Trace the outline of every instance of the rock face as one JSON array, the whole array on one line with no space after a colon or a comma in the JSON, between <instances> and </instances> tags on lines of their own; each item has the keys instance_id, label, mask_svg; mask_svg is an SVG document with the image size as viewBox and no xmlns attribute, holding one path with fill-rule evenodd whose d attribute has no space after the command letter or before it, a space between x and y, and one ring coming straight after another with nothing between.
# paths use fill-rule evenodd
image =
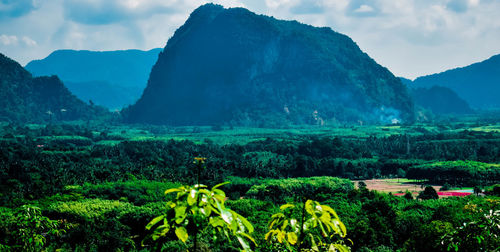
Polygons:
<instances>
[{"instance_id":1,"label":"rock face","mask_svg":"<svg viewBox=\"0 0 500 252\"><path fill-rule=\"evenodd\" d=\"M9 121L26 123L31 122L47 122L50 120L83 120L106 114L103 108L89 106L71 94L57 76L48 76L32 78L32 75L16 62L0 53L0 121Z\"/></svg>"},{"instance_id":2,"label":"rock face","mask_svg":"<svg viewBox=\"0 0 500 252\"><path fill-rule=\"evenodd\" d=\"M456 92L461 97L469 103L473 107L481 109L500 109L500 55L496 55L484 61L461 68L452 69L441 73L420 77L413 81L409 86L417 88L421 87L425 88L429 88L433 86L441 86L449 88Z\"/></svg>"},{"instance_id":3,"label":"rock face","mask_svg":"<svg viewBox=\"0 0 500 252\"><path fill-rule=\"evenodd\" d=\"M395 121L411 122L414 118L413 104L405 86L385 68L379 65L359 48L350 38L326 28L318 28L292 21L284 21L261 15L257 15L243 8L224 9L221 5L206 4L196 9L168 42L151 72L147 86L138 102L125 110L126 119L131 122L178 125L208 125L228 123L239 125L264 126L276 126L292 124L370 121L378 123L388 123Z\"/></svg>"},{"instance_id":4,"label":"rock face","mask_svg":"<svg viewBox=\"0 0 500 252\"><path fill-rule=\"evenodd\" d=\"M55 75L59 76L71 92L84 101L92 100L95 104L104 106L110 109L120 109L136 102L140 97L145 87L152 67L158 58L158 56L162 49L158 48L149 51L133 50L107 51L98 52L94 51L56 50L44 59L31 61L26 65L26 69L31 72L34 76L40 76Z\"/></svg>"}]
</instances>

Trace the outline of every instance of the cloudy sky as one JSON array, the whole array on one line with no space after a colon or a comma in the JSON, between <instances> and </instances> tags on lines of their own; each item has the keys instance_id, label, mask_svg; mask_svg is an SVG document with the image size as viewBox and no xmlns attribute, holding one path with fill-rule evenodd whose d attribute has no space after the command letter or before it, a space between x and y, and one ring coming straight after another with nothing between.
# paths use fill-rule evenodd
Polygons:
<instances>
[{"instance_id":1,"label":"cloudy sky","mask_svg":"<svg viewBox=\"0 0 500 252\"><path fill-rule=\"evenodd\" d=\"M257 13L273 16L280 19L293 19L317 26L329 26L334 30L350 36L366 52L379 63L388 68L396 75L411 78L481 61L500 52L500 0L232 0L212 1L228 7L245 7ZM0 0L0 52L18 61L23 65L34 59L44 58L53 51L59 49L102 50L111 50L135 48L144 50L165 46L166 42L197 6L211 1L193 0Z\"/></svg>"}]
</instances>

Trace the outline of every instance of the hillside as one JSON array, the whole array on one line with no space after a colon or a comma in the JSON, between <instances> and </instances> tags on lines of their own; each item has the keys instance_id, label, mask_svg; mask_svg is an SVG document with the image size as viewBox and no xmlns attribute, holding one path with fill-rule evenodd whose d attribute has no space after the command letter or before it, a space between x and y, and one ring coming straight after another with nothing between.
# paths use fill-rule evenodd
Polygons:
<instances>
[{"instance_id":1,"label":"hillside","mask_svg":"<svg viewBox=\"0 0 500 252\"><path fill-rule=\"evenodd\" d=\"M473 111L470 107L468 103L457 95L454 91L448 88L438 86L434 86L430 88L422 88L410 89L410 92L414 100L415 104L427 109L431 110L435 114L464 114L473 113Z\"/></svg>"},{"instance_id":2,"label":"hillside","mask_svg":"<svg viewBox=\"0 0 500 252\"><path fill-rule=\"evenodd\" d=\"M33 78L32 75L16 62L0 53L0 121L29 122L47 122L50 120L69 120L94 118L97 115L105 113L104 109L97 107L92 107L86 104L74 96L64 85L57 76L45 76Z\"/></svg>"},{"instance_id":3,"label":"hillside","mask_svg":"<svg viewBox=\"0 0 500 252\"><path fill-rule=\"evenodd\" d=\"M125 106L135 103L142 93L146 85L151 68L157 59L161 49L157 48L149 51L132 50L114 51L102 51L104 52L90 51L60 50L55 51L45 58L41 60L36 60L29 62L25 68L35 76L58 75L62 80L71 92L84 101L92 100L96 104L104 106L110 109L120 109Z\"/></svg>"},{"instance_id":4,"label":"hillside","mask_svg":"<svg viewBox=\"0 0 500 252\"><path fill-rule=\"evenodd\" d=\"M207 4L196 9L168 42L153 68L146 88L140 100L125 111L129 122L178 125L203 125L226 124L262 126L279 126L293 124L315 124L364 121L378 123L389 123L393 121L409 122L414 120L413 104L404 85L385 68L379 65L359 48L351 39L328 28L318 28L292 21L284 21L253 13L243 8L225 9L220 5Z\"/></svg>"},{"instance_id":5,"label":"hillside","mask_svg":"<svg viewBox=\"0 0 500 252\"><path fill-rule=\"evenodd\" d=\"M495 55L487 60L464 67L450 70L444 72L417 78L411 85L416 88L421 87L429 88L436 85L450 88L466 101L472 106L481 109L500 108L500 99L498 98L500 95L500 55Z\"/></svg>"}]
</instances>

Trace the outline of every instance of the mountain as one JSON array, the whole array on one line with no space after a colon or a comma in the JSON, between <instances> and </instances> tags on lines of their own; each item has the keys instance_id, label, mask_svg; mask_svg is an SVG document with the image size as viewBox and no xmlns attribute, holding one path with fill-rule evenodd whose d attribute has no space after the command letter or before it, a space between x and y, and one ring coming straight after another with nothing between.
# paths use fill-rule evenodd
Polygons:
<instances>
[{"instance_id":1,"label":"mountain","mask_svg":"<svg viewBox=\"0 0 500 252\"><path fill-rule=\"evenodd\" d=\"M147 51L134 50L112 51L102 51L104 52L90 51L60 50L55 51L45 58L41 60L36 60L29 62L25 68L35 76L57 75L61 78L70 91L82 100L87 101L92 100L95 104L104 106L110 109L120 109L125 106L135 103L142 93L146 85L149 74L162 49L158 48Z\"/></svg>"},{"instance_id":2,"label":"mountain","mask_svg":"<svg viewBox=\"0 0 500 252\"><path fill-rule=\"evenodd\" d=\"M16 62L0 53L0 121L29 122L46 122L50 120L60 119L64 120L87 119L92 118L98 115L103 115L107 112L102 108L94 107L86 104L71 94L57 76L46 76L33 78L31 74Z\"/></svg>"},{"instance_id":3,"label":"mountain","mask_svg":"<svg viewBox=\"0 0 500 252\"><path fill-rule=\"evenodd\" d=\"M495 108L500 108L500 55L495 55L487 60L464 67L450 70L441 73L420 77L413 81L411 85L416 88L421 87L429 88L433 86L441 86L450 88L454 91L461 97L468 102L471 106L482 109Z\"/></svg>"},{"instance_id":4,"label":"mountain","mask_svg":"<svg viewBox=\"0 0 500 252\"><path fill-rule=\"evenodd\" d=\"M424 88L410 89L410 92L414 100L415 104L431 111L435 114L441 115L444 114L469 114L474 112L470 107L468 103L457 95L454 91L448 88L438 86L434 86L430 88Z\"/></svg>"},{"instance_id":5,"label":"mountain","mask_svg":"<svg viewBox=\"0 0 500 252\"><path fill-rule=\"evenodd\" d=\"M398 77L401 81L402 83L408 86L410 86L412 84L412 80L402 77Z\"/></svg>"},{"instance_id":6,"label":"mountain","mask_svg":"<svg viewBox=\"0 0 500 252\"><path fill-rule=\"evenodd\" d=\"M387 123L401 121L408 122L414 119L413 104L405 86L385 68L379 65L359 48L350 38L326 28L318 28L293 21L284 21L253 13L243 8L225 9L220 5L207 4L196 9L168 42L151 72L147 87L138 102L124 111L129 122L180 125L209 125L231 123L240 125L275 126L292 124L366 121Z\"/></svg>"}]
</instances>

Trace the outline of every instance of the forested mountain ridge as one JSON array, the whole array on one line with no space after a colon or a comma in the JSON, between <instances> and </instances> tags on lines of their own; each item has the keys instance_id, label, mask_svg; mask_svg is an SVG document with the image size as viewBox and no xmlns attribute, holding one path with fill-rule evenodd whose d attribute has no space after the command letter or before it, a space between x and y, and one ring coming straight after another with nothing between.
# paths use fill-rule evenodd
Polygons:
<instances>
[{"instance_id":1,"label":"forested mountain ridge","mask_svg":"<svg viewBox=\"0 0 500 252\"><path fill-rule=\"evenodd\" d=\"M56 50L44 59L31 61L26 65L26 69L31 72L34 76L57 75L61 78L70 91L85 102L91 100L96 104L104 106L110 109L120 109L125 106L135 103L142 93L146 85L151 68L156 61L158 56L162 49L158 48L147 51L135 50L99 51Z\"/></svg>"},{"instance_id":2,"label":"forested mountain ridge","mask_svg":"<svg viewBox=\"0 0 500 252\"><path fill-rule=\"evenodd\" d=\"M445 71L445 72L419 77L412 82L411 86L416 88L421 87L429 88L433 86L441 86L449 88L456 92L461 97L468 102L471 106L482 109L495 108L500 108L500 99L497 98L500 96L500 54L481 62L472 64L468 66Z\"/></svg>"},{"instance_id":3,"label":"forested mountain ridge","mask_svg":"<svg viewBox=\"0 0 500 252\"><path fill-rule=\"evenodd\" d=\"M31 74L16 62L0 53L0 119L5 121L24 122L47 122L54 119L68 120L85 119L93 118L97 115L106 113L102 108L90 106L86 104L74 96L64 85L57 76L45 76L33 78Z\"/></svg>"},{"instance_id":4,"label":"forested mountain ridge","mask_svg":"<svg viewBox=\"0 0 500 252\"><path fill-rule=\"evenodd\" d=\"M220 5L207 4L196 9L168 42L153 68L146 88L140 100L125 111L126 121L178 125L204 125L230 123L239 125L268 126L295 124L319 124L334 122L353 122L362 121L390 123L396 121L410 122L414 119L413 104L405 86L385 68L379 65L359 48L350 38L326 28L318 28L293 21L284 21L253 13L243 8L225 9Z\"/></svg>"},{"instance_id":5,"label":"forested mountain ridge","mask_svg":"<svg viewBox=\"0 0 500 252\"><path fill-rule=\"evenodd\" d=\"M468 103L460 97L452 90L450 88L438 86L433 86L429 88L416 88L414 89L410 88L411 95L414 100L415 104L427 109L431 110L435 114L439 115L446 114L469 114L474 112L470 107Z\"/></svg>"}]
</instances>

